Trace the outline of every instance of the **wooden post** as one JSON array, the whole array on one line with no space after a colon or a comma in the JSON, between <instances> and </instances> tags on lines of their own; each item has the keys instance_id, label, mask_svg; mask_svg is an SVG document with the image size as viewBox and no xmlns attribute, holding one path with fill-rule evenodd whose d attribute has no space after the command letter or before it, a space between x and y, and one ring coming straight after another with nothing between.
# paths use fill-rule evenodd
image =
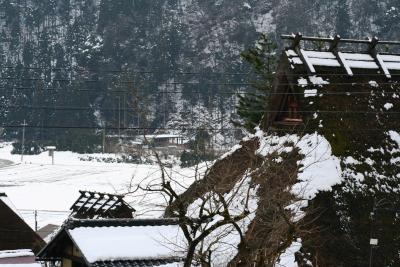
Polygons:
<instances>
[{"instance_id":1,"label":"wooden post","mask_svg":"<svg viewBox=\"0 0 400 267\"><path fill-rule=\"evenodd\" d=\"M22 131L23 129L22 133L22 137L21 152L21 164L23 161L23 159L25 147L25 128L27 125L25 119L22 125L23 128Z\"/></svg>"},{"instance_id":2,"label":"wooden post","mask_svg":"<svg viewBox=\"0 0 400 267\"><path fill-rule=\"evenodd\" d=\"M35 233L38 229L37 214L37 210L34 211L35 226Z\"/></svg>"}]
</instances>

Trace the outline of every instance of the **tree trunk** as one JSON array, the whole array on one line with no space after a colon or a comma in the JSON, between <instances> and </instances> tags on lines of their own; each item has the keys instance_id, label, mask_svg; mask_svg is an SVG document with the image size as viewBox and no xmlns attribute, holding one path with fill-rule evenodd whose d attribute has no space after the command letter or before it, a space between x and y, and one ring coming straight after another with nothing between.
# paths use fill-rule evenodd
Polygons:
<instances>
[{"instance_id":1,"label":"tree trunk","mask_svg":"<svg viewBox=\"0 0 400 267\"><path fill-rule=\"evenodd\" d=\"M195 252L196 244L192 243L189 247L186 258L184 263L184 267L191 267L191 266Z\"/></svg>"}]
</instances>

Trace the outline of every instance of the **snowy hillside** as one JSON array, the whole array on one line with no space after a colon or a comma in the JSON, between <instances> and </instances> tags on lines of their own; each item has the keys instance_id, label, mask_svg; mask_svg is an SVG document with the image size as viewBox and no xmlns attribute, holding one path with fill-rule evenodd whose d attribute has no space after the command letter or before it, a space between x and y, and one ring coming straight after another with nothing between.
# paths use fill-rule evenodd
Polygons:
<instances>
[{"instance_id":1,"label":"snowy hillside","mask_svg":"<svg viewBox=\"0 0 400 267\"><path fill-rule=\"evenodd\" d=\"M232 127L229 122L235 112L233 92L248 90L248 67L241 59L239 54L256 40L259 33L264 32L280 44L279 33L301 32L307 35L325 35L338 33L344 37L361 37L377 35L382 39L398 39L399 2L394 0L374 1L335 0L329 1L226 0L216 1L191 0L123 1L94 0L18 1L0 0L0 24L2 28L0 35L0 79L0 119L4 124L16 126L21 124L24 119L36 127L28 131L28 138L43 141L60 138L67 149L71 149L71 134L46 128L64 122L62 126L101 127L168 127L178 131L183 128L209 127L213 129ZM8 136L15 137L20 131L14 127L5 131ZM221 131L216 135L231 140L231 133ZM95 135L99 132L86 130L88 136ZM99 143L97 139L88 143Z\"/></svg>"},{"instance_id":2,"label":"snowy hillside","mask_svg":"<svg viewBox=\"0 0 400 267\"><path fill-rule=\"evenodd\" d=\"M147 185L150 181L160 179L160 173L158 167L153 165L143 165L108 163L96 163L78 160L84 155L67 152L55 152L55 165L51 165L51 158L45 153L35 156L24 156L24 163L20 163L20 155L10 155L11 145L4 145L0 150L0 158L10 160L15 163L10 166L0 168L0 192L6 193L22 215L33 228L34 226L34 210L38 210L38 226L42 227L49 223L60 224L69 215L69 209L79 196L79 190L87 190L101 192L124 194L134 190L138 184ZM126 197L127 201L137 210L136 215L141 216L162 216L165 204L161 195L155 194L145 196L140 190ZM194 170L174 168L169 170L181 185L190 185L193 181ZM89 155L95 157L115 157L115 155ZM177 186L178 191L184 188Z\"/></svg>"}]
</instances>

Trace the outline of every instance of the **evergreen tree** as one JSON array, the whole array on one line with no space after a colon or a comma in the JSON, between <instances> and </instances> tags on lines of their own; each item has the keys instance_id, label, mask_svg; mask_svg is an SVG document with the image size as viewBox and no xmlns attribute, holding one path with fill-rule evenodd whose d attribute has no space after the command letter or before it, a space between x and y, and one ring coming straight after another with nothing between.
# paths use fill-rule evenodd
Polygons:
<instances>
[{"instance_id":1,"label":"evergreen tree","mask_svg":"<svg viewBox=\"0 0 400 267\"><path fill-rule=\"evenodd\" d=\"M339 34L341 37L346 38L350 38L352 25L350 19L349 9L349 5L347 0L338 0L338 12L336 18L336 34Z\"/></svg>"},{"instance_id":2,"label":"evergreen tree","mask_svg":"<svg viewBox=\"0 0 400 267\"><path fill-rule=\"evenodd\" d=\"M268 98L271 91L273 76L273 69L275 68L276 58L276 45L269 40L267 36L263 34L253 47L242 53L242 56L245 61L249 63L255 75L256 80L252 82L254 88L254 92L248 92L244 95L239 95L239 102L237 108L237 112L243 121L233 123L244 127L250 131L254 131L254 129L260 122L262 117L265 112Z\"/></svg>"}]
</instances>

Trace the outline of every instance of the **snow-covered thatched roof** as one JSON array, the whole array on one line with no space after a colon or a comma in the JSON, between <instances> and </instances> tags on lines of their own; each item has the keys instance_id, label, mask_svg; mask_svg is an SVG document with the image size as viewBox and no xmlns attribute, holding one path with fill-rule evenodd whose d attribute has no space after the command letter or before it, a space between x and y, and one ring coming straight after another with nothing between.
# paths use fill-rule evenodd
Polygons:
<instances>
[{"instance_id":1,"label":"snow-covered thatched roof","mask_svg":"<svg viewBox=\"0 0 400 267\"><path fill-rule=\"evenodd\" d=\"M181 196L181 200L188 205L188 213L194 212L204 197L214 191L228 198L238 211L249 208L249 216L239 224L244 236L241 241L233 230L220 245L214 245L214 261L233 264L256 262L261 265L275 260L277 266L298 266L294 259L302 253L302 259L312 266L312 261L328 267L341 260L333 253L334 247L318 247L318 242L333 232L343 234L335 237L343 243L350 234L356 236L359 230L351 227L345 231L340 228L331 229L332 218L326 218L313 209L334 212L331 205L342 210L334 214L334 218L340 217L338 224L344 220L360 220L359 213L351 213L353 201L368 213L374 209L372 199L376 196L391 197L390 193L398 191L400 167L400 126L398 122L400 107L400 57L393 54L381 55L374 49L375 41L366 41L362 43L371 49L366 52L357 50L340 52L338 44L330 51L300 48L299 44L289 47L282 53L272 89L269 93L262 121L254 134L250 134L228 153L216 161L203 179L195 183ZM365 244L370 244L366 234L355 237L360 244L357 251L363 251ZM232 199L228 197L236 193L238 188L248 188L247 194L239 195ZM250 197L252 205L246 208L241 198ZM175 202L167 209L167 214L173 214L177 208ZM313 234L313 227L325 229ZM321 205L321 194L327 198ZM225 249L227 243L230 249Z\"/></svg>"}]
</instances>

